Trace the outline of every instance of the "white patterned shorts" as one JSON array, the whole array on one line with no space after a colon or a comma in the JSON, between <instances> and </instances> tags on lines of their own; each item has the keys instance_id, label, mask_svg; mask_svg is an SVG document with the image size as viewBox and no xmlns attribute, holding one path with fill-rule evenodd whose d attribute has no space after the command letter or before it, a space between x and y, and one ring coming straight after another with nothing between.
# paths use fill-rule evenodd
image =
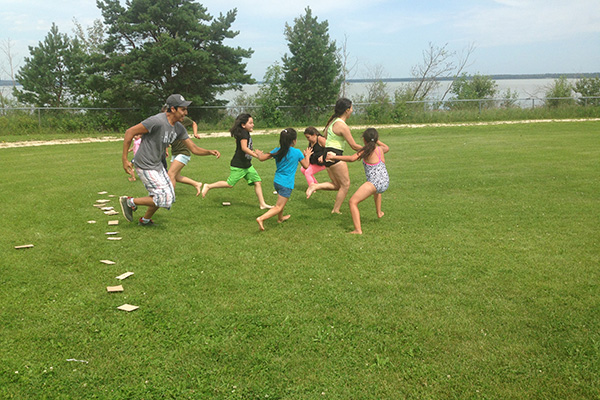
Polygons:
<instances>
[{"instance_id":1,"label":"white patterned shorts","mask_svg":"<svg viewBox=\"0 0 600 400\"><path fill-rule=\"evenodd\" d=\"M143 170L139 168L135 168L137 173L148 191L150 198L151 196L156 206L161 208L170 209L175 200L175 192L171 181L165 169L158 170Z\"/></svg>"}]
</instances>

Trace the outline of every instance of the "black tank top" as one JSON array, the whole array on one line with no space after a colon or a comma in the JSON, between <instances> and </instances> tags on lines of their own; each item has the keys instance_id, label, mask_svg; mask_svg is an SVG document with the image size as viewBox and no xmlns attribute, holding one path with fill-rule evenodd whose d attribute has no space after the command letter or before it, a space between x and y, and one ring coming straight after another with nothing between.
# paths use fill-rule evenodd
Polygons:
<instances>
[{"instance_id":1,"label":"black tank top","mask_svg":"<svg viewBox=\"0 0 600 400\"><path fill-rule=\"evenodd\" d=\"M313 153L310 158L310 164L323 165L325 164L318 162L318 158L324 154L324 149L319 143L318 138L322 136L319 133L317 136L317 142L312 146L313 152Z\"/></svg>"}]
</instances>

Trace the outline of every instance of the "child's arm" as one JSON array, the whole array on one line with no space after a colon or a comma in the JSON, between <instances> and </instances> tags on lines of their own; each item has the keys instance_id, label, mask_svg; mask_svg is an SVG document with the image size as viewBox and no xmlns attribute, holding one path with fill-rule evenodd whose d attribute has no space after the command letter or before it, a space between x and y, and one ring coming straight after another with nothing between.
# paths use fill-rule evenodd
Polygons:
<instances>
[{"instance_id":1,"label":"child's arm","mask_svg":"<svg viewBox=\"0 0 600 400\"><path fill-rule=\"evenodd\" d=\"M259 150L256 150L257 158L261 161L265 161L273 157L271 153L265 153Z\"/></svg>"},{"instance_id":2,"label":"child's arm","mask_svg":"<svg viewBox=\"0 0 600 400\"><path fill-rule=\"evenodd\" d=\"M360 152L358 152L353 155L345 155L347 156L340 155L336 155L332 152L328 152L326 156L326 160L329 161L340 161L353 162L359 159L360 157Z\"/></svg>"},{"instance_id":3,"label":"child's arm","mask_svg":"<svg viewBox=\"0 0 600 400\"><path fill-rule=\"evenodd\" d=\"M310 165L310 158L313 153L313 149L309 147L304 151L304 158L301 160L300 161L301 164L305 169L309 167Z\"/></svg>"},{"instance_id":4,"label":"child's arm","mask_svg":"<svg viewBox=\"0 0 600 400\"><path fill-rule=\"evenodd\" d=\"M193 135L196 139L200 139L200 135L198 133L198 127L196 122L194 121L192 121L192 125Z\"/></svg>"},{"instance_id":5,"label":"child's arm","mask_svg":"<svg viewBox=\"0 0 600 400\"><path fill-rule=\"evenodd\" d=\"M389 151L389 147L384 143L379 140L378 139L377 145L380 146L383 152L383 153L387 153Z\"/></svg>"},{"instance_id":6,"label":"child's arm","mask_svg":"<svg viewBox=\"0 0 600 400\"><path fill-rule=\"evenodd\" d=\"M241 139L240 143L242 151L247 154L255 158L258 158L258 154L254 151L249 148L247 144L248 144L248 140L246 139Z\"/></svg>"}]
</instances>

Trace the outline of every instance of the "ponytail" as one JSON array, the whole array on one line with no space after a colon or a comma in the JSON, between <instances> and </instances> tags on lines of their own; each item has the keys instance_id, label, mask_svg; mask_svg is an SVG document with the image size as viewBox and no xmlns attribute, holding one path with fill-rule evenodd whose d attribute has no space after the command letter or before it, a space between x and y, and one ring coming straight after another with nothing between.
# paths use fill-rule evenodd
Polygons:
<instances>
[{"instance_id":1,"label":"ponytail","mask_svg":"<svg viewBox=\"0 0 600 400\"><path fill-rule=\"evenodd\" d=\"M333 115L331 116L325 126L324 133L323 133L326 138L327 136L327 129L331 123L334 119L339 117L345 113L351 106L352 108L352 101L346 98L339 98L336 102Z\"/></svg>"},{"instance_id":2,"label":"ponytail","mask_svg":"<svg viewBox=\"0 0 600 400\"><path fill-rule=\"evenodd\" d=\"M379 139L378 132L375 128L368 128L363 132L362 137L365 143L365 145L362 149L358 151L360 159L364 159L374 152L377 146L377 143Z\"/></svg>"},{"instance_id":3,"label":"ponytail","mask_svg":"<svg viewBox=\"0 0 600 400\"><path fill-rule=\"evenodd\" d=\"M287 154L294 141L297 139L297 132L292 128L285 128L280 134L280 141L279 139L280 146L279 150L275 154L271 155L275 158L277 162L280 162Z\"/></svg>"}]
</instances>

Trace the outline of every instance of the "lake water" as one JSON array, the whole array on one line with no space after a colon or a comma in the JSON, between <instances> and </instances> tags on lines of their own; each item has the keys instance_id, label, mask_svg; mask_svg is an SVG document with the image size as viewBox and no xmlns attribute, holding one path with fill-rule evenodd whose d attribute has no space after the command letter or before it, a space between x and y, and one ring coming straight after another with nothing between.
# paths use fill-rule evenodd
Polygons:
<instances>
[{"instance_id":1,"label":"lake water","mask_svg":"<svg viewBox=\"0 0 600 400\"><path fill-rule=\"evenodd\" d=\"M501 79L495 80L498 92L496 98L502 98L509 88L512 93L516 92L519 99L528 99L532 98L539 99L543 99L548 88L553 85L555 79L543 78L545 79ZM346 97L353 99L367 95L367 91L370 83L349 83L346 90ZM249 95L255 94L261 86L256 84L254 85L244 85L242 91L226 91L220 98L231 101L243 92ZM432 94L431 98L436 100L441 98L446 90L451 85L452 81L441 81L438 89ZM406 82L386 82L386 88L392 99L396 90L406 85ZM569 82L574 83L577 79L568 79ZM448 94L445 99L448 99Z\"/></svg>"}]
</instances>

